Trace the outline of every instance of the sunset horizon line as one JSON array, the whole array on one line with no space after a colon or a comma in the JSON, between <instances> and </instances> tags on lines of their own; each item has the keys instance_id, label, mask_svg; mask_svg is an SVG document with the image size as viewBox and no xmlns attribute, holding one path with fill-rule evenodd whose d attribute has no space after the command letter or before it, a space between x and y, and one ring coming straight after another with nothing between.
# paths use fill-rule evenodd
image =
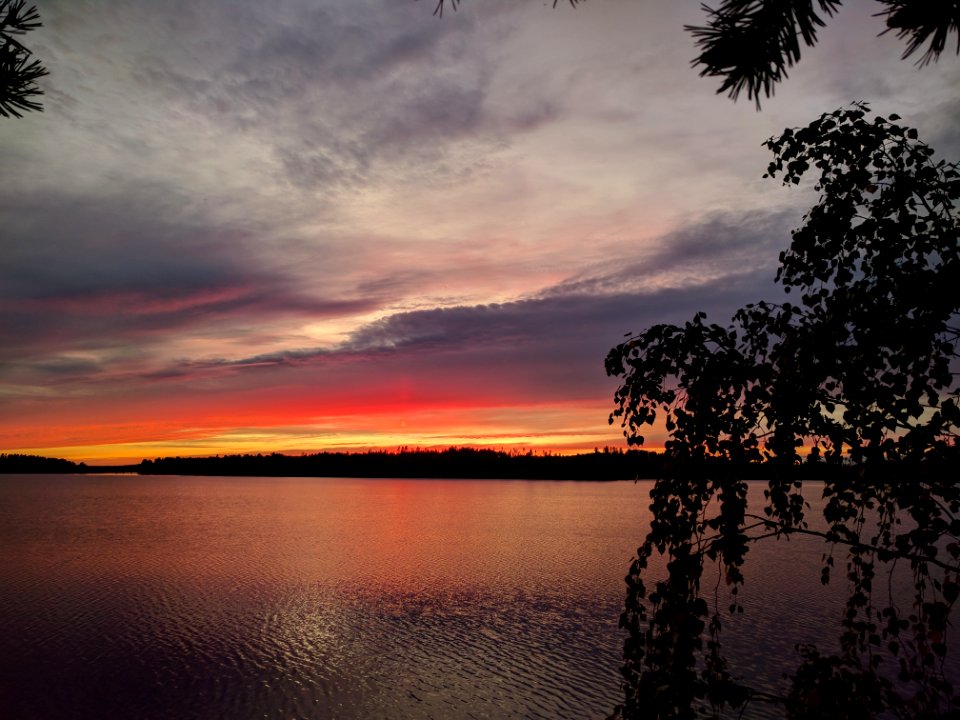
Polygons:
<instances>
[{"instance_id":1,"label":"sunset horizon line","mask_svg":"<svg viewBox=\"0 0 960 720\"><path fill-rule=\"evenodd\" d=\"M51 452L58 448L21 448L0 450L0 457L27 457L68 462L89 467L105 467L130 466L170 459L183 460L199 460L280 456L294 458L333 455L361 456L375 454L398 455L406 453L441 453L460 450L487 451L511 456L558 457L638 451L662 455L665 448L652 446L632 447L625 444L618 446L608 444L589 446L550 446L471 444L451 444L421 445L413 444L357 446L348 448L335 447L288 450L252 449L241 451L213 451L206 453L176 454L177 453L137 456L124 455L104 456Z\"/></svg>"}]
</instances>

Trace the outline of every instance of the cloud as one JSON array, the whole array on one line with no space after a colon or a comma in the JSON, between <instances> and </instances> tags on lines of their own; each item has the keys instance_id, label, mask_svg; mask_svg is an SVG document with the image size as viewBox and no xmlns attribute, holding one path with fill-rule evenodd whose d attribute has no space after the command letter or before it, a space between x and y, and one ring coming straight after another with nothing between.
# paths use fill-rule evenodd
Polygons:
<instances>
[{"instance_id":1,"label":"cloud","mask_svg":"<svg viewBox=\"0 0 960 720\"><path fill-rule=\"evenodd\" d=\"M937 157L953 163L960 163L960 129L956 120L960 115L960 97L945 97L938 103L921 112L917 118L905 116L903 122L907 124L922 129L920 139L926 142L937 151ZM954 75L954 87L960 86L960 68Z\"/></svg>"},{"instance_id":2,"label":"cloud","mask_svg":"<svg viewBox=\"0 0 960 720\"><path fill-rule=\"evenodd\" d=\"M286 411L307 423L313 413L370 412L428 402L467 414L472 406L606 401L612 381L603 374L602 357L626 333L660 322L683 322L699 309L720 323L744 303L775 294L774 267L814 190L786 190L760 178L769 158L761 140L855 99L874 100L877 113L897 112L948 159L957 157L957 66L952 56L919 73L899 59L900 43L865 24L869 3L847 6L759 114L747 103L731 104L688 67L693 50L681 26L703 21L695 4L599 3L551 10L534 3L470 3L438 22L426 0L288 1L208 0L50 0L34 48L49 68L45 113L0 126L0 164L10 182L0 198L0 389L12 427L29 414L38 426L69 429L67 421L129 423L131 415L162 411L168 427L181 427L207 411L254 428L262 411L282 425Z\"/></svg>"},{"instance_id":3,"label":"cloud","mask_svg":"<svg viewBox=\"0 0 960 720\"><path fill-rule=\"evenodd\" d=\"M124 190L94 194L29 193L0 199L0 227L4 228L4 261L0 265L0 361L34 363L40 353L59 353L136 344L142 350L173 345L188 332L209 338L256 335L251 328L280 322L284 318L315 322L373 312L393 299L387 287L347 288L333 281L341 269L335 245L326 248L326 264L309 285L291 273L282 245L275 243L276 255L265 260L262 247L270 238L260 238L255 228L230 226L200 213L175 207L176 192L162 186L129 184Z\"/></svg>"},{"instance_id":4,"label":"cloud","mask_svg":"<svg viewBox=\"0 0 960 720\"><path fill-rule=\"evenodd\" d=\"M395 180L398 175L433 182L470 172L460 142L493 150L507 143L513 134L528 132L557 118L557 106L541 98L519 99L508 107L489 103L494 62L489 52L489 30L480 29L468 13L439 23L412 4L347 3L343 4L290 3L268 7L253 3L232 3L217 10L209 3L203 9L183 7L179 53L161 53L152 48L141 50L131 75L149 98L271 150L277 180L307 191L338 192L370 182ZM236 41L228 44L201 28L213 25Z\"/></svg>"},{"instance_id":5,"label":"cloud","mask_svg":"<svg viewBox=\"0 0 960 720\"><path fill-rule=\"evenodd\" d=\"M58 358L54 357L37 362L33 367L37 371L52 378L61 377L74 377L81 376L88 377L96 375L104 370L101 364L87 359L66 357Z\"/></svg>"},{"instance_id":6,"label":"cloud","mask_svg":"<svg viewBox=\"0 0 960 720\"><path fill-rule=\"evenodd\" d=\"M695 286L716 282L722 286L728 279L749 275L764 280L757 284L757 292L766 291L772 283L779 251L786 248L790 241L790 227L800 220L795 212L786 210L747 210L739 213L721 212L711 213L695 222L667 233L648 244L650 248L637 259L628 256L625 260L603 263L583 271L543 291L544 297L598 295L649 290L653 288Z\"/></svg>"},{"instance_id":7,"label":"cloud","mask_svg":"<svg viewBox=\"0 0 960 720\"><path fill-rule=\"evenodd\" d=\"M202 217L166 216L147 198L159 195L129 187L127 195L137 201L117 205L88 198L27 198L34 221L16 230L10 262L0 268L0 334L6 341L0 355L26 384L35 365L37 382L117 383L182 381L276 371L305 366L376 361L391 365L416 357L425 369L456 354L464 365L477 368L527 364L534 368L551 368L556 377L594 373L607 350L626 332L661 322L682 322L698 310L707 310L721 323L737 306L770 295L776 251L788 240L789 212L713 214L657 239L641 260L613 265L603 262L538 292L505 303L448 302L432 308L423 297L409 311L391 311L375 320L344 325L342 342L310 343L309 338L283 338L283 327L338 318L361 318L386 308L430 278L430 271L382 273L329 290L305 285L289 266L257 266L254 239L242 230L216 229ZM277 336L256 353L247 353L255 328L274 328ZM72 207L67 215L44 211L47 204ZM0 209L16 228L13 206ZM105 231L100 218L109 213L112 222Z\"/></svg>"},{"instance_id":8,"label":"cloud","mask_svg":"<svg viewBox=\"0 0 960 720\"><path fill-rule=\"evenodd\" d=\"M359 327L338 347L290 349L232 358L191 362L150 375L155 379L253 371L261 374L269 369L315 367L337 372L333 365L375 363L379 369L369 382L388 381L395 372L414 373L426 384L438 378L431 369L456 367L464 377L511 376L572 379L572 383L595 388L602 376L601 365L606 352L628 332L664 322L683 323L697 311L706 310L713 321L724 324L739 306L770 295L771 284L765 272L731 276L699 286L602 295L558 294L503 303L438 308L395 313Z\"/></svg>"},{"instance_id":9,"label":"cloud","mask_svg":"<svg viewBox=\"0 0 960 720\"><path fill-rule=\"evenodd\" d=\"M521 352L526 345L535 345L547 351L554 346L567 346L559 361L604 350L626 331L664 322L683 322L698 310L706 309L721 322L742 303L757 299L758 289L769 284L766 274L733 275L701 286L598 295L548 293L542 297L506 303L437 309L394 314L358 329L344 346L351 351L383 350L414 351L433 351L469 348L482 352L489 348L511 349Z\"/></svg>"}]
</instances>

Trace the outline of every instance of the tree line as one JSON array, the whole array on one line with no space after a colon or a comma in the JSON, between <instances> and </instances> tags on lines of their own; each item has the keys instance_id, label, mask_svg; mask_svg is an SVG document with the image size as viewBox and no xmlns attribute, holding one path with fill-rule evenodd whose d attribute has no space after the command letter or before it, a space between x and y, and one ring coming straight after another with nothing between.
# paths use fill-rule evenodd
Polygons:
<instances>
[{"instance_id":1,"label":"tree line","mask_svg":"<svg viewBox=\"0 0 960 720\"><path fill-rule=\"evenodd\" d=\"M457 447L442 449L418 449L376 450L358 453L326 452L297 455L270 453L223 455L208 457L163 457L132 464L103 466L22 454L0 454L0 473L60 473L93 474L107 472L125 472L147 475L266 476L515 479L556 480L637 480L658 478L668 471L673 461L665 454L635 449L606 448L571 455ZM744 479L763 480L775 469L766 463L737 463L723 458L706 458L703 469L733 474ZM826 480L852 470L812 459L798 470L798 476L808 480ZM891 464L890 473L899 472Z\"/></svg>"}]
</instances>

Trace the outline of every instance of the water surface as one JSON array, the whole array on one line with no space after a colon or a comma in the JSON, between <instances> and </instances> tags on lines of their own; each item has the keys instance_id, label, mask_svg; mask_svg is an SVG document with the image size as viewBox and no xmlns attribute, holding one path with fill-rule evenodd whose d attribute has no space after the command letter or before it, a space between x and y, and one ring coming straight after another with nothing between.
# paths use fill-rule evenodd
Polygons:
<instances>
[{"instance_id":1,"label":"water surface","mask_svg":"<svg viewBox=\"0 0 960 720\"><path fill-rule=\"evenodd\" d=\"M604 718L618 700L622 636L617 626L624 592L623 577L646 527L649 483L596 483L508 481L100 476L0 476L0 716L10 720L130 718L156 719L267 718ZM773 690L795 659L792 645L833 635L840 612L826 601L842 598L843 587L819 587L820 543L794 540L752 551L743 598L749 612L730 626L727 642L736 661L734 672L748 681Z\"/></svg>"},{"instance_id":2,"label":"water surface","mask_svg":"<svg viewBox=\"0 0 960 720\"><path fill-rule=\"evenodd\" d=\"M87 476L0 476L0 702L7 718L178 718L341 717L345 718L602 717L616 700L622 577L642 528L637 485L627 484L473 481Z\"/></svg>"}]
</instances>

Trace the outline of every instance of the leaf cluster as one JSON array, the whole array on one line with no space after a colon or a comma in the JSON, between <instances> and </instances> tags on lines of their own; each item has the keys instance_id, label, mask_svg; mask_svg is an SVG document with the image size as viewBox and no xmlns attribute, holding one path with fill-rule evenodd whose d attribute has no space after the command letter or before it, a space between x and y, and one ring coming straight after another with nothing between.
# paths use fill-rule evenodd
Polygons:
<instances>
[{"instance_id":1,"label":"leaf cluster","mask_svg":"<svg viewBox=\"0 0 960 720\"><path fill-rule=\"evenodd\" d=\"M761 90L767 98L773 95L775 84L787 77L787 69L800 60L801 39L806 46L813 46L817 40L817 28L826 24L816 10L815 4L825 16L831 16L840 6L840 0L820 0L816 3L805 0L724 0L716 9L703 5L708 17L707 26L687 26L686 30L695 38L702 53L693 61L693 66L703 66L701 76L724 77L718 92L727 92L734 101L744 89L749 99L755 99L759 110Z\"/></svg>"},{"instance_id":2,"label":"leaf cluster","mask_svg":"<svg viewBox=\"0 0 960 720\"><path fill-rule=\"evenodd\" d=\"M42 107L34 98L43 94L35 82L49 73L38 60L32 57L31 51L20 42L19 37L30 31L42 26L36 6L26 7L24 0L0 0L0 116L22 118L22 111L41 111Z\"/></svg>"},{"instance_id":3,"label":"leaf cluster","mask_svg":"<svg viewBox=\"0 0 960 720\"><path fill-rule=\"evenodd\" d=\"M960 53L960 2L935 2L919 3L914 0L877 0L886 7L879 15L886 17L887 32L895 30L899 39L908 39L908 45L902 56L905 59L919 50L929 40L929 46L918 61L919 66L924 66L937 59L946 48L947 40L950 33L957 33L957 52Z\"/></svg>"},{"instance_id":4,"label":"leaf cluster","mask_svg":"<svg viewBox=\"0 0 960 720\"><path fill-rule=\"evenodd\" d=\"M726 93L735 101L743 91L760 108L761 94L769 98L774 94L776 84L787 78L789 68L800 61L802 47L813 47L818 40L817 33L840 8L843 0L722 0L718 6L702 5L708 21L702 26L685 26L695 40L700 53L691 64L701 68L700 77L718 77L723 79L717 93ZM876 0L884 8L875 14L885 19L886 29L880 33L895 32L898 38L908 41L902 56L905 60L928 43L917 64L923 66L938 59L946 47L951 34L957 34L957 53L960 54L960 3L955 0ZM442 17L445 7L459 8L462 0L438 0L433 14ZM585 0L568 0L574 7ZM560 0L553 0L554 8Z\"/></svg>"},{"instance_id":5,"label":"leaf cluster","mask_svg":"<svg viewBox=\"0 0 960 720\"><path fill-rule=\"evenodd\" d=\"M787 70L801 59L801 45L812 47L817 43L817 29L825 25L825 17L831 17L839 10L843 0L724 0L715 8L703 4L708 20L706 26L687 26L701 52L691 64L701 67L701 76L723 78L717 93L726 92L735 101L744 90L760 109L760 95L772 97L776 84L787 77ZM950 33L957 33L960 54L960 3L945 0L941 2L918 2L914 0L877 0L885 8L877 14L885 18L887 27L881 34L892 31L908 43L902 58L907 58L929 42L919 62L921 66L937 59L944 50Z\"/></svg>"},{"instance_id":6,"label":"leaf cluster","mask_svg":"<svg viewBox=\"0 0 960 720\"><path fill-rule=\"evenodd\" d=\"M781 255L777 281L800 299L795 303L758 302L740 309L727 327L709 323L702 312L682 326L659 325L629 336L606 356L607 374L623 378L610 420L621 424L630 444L644 444L643 427L662 421L670 437L664 447L671 469L651 490L652 525L627 577L628 599L621 621L629 636L625 646L623 717L686 718L759 699L780 701L792 716L805 717L840 684L857 718L888 709L903 715L934 715L952 703L952 688L943 675L946 623L960 590L960 490L946 469L959 461L960 385L957 380L960 261L960 168L941 159L895 116L869 118L869 106L856 103L764 143L774 154L766 175L792 186L813 174L820 196ZM837 551L850 594L839 620L840 653L824 656L815 648L805 648L789 695L767 699L737 682L723 657L720 634L723 618L715 588L711 604L701 584L706 566L715 564L733 599L726 611L742 612L737 598L745 555L754 541L794 534L815 535L828 542L821 580L831 581ZM746 483L709 462L716 457L740 462L766 460L771 472L761 513L746 507ZM823 484L823 515L812 529L801 477L812 462L843 468ZM906 611L896 603L890 579L899 562L913 577L912 606ZM650 585L645 572L654 554L666 557L666 576Z\"/></svg>"}]
</instances>

